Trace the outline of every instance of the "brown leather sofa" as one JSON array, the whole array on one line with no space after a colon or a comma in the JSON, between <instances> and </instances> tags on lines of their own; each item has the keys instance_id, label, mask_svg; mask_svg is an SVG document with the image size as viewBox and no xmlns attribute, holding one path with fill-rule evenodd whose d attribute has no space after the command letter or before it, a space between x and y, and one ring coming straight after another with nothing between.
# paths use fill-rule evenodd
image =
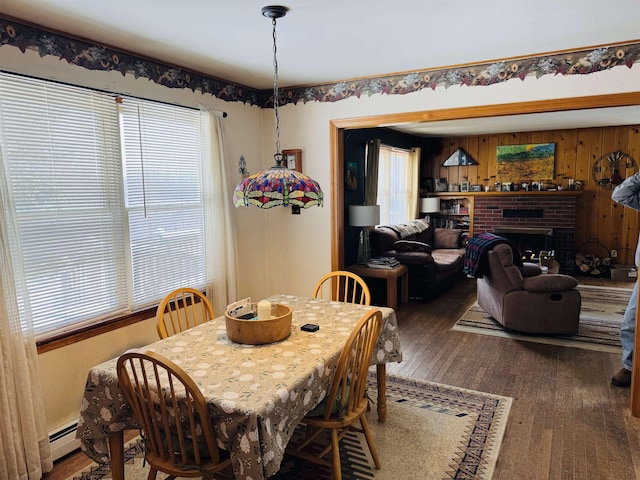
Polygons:
<instances>
[{"instance_id":1,"label":"brown leather sofa","mask_svg":"<svg viewBox=\"0 0 640 480\"><path fill-rule=\"evenodd\" d=\"M541 274L540 268L536 264L525 263L521 268L513 264L513 250L507 243L496 245L487 252L488 270L482 277L477 279L477 290L478 304L497 321L506 328L514 331L539 334L569 334L577 332L581 305L581 296L576 287L578 283L574 277L562 274Z\"/></svg>"},{"instance_id":2,"label":"brown leather sofa","mask_svg":"<svg viewBox=\"0 0 640 480\"><path fill-rule=\"evenodd\" d=\"M409 297L426 300L433 298L463 277L465 248L461 230L441 228L435 228L427 221L423 219L416 219L405 224L382 226L375 228L370 234L370 241L373 256L395 257L401 264L407 265L409 271Z\"/></svg>"}]
</instances>

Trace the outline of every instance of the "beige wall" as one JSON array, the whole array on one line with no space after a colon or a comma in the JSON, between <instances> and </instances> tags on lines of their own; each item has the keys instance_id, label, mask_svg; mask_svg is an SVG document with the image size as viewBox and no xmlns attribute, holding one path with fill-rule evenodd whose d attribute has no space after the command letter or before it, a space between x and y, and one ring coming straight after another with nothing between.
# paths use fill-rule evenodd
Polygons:
<instances>
[{"instance_id":1,"label":"beige wall","mask_svg":"<svg viewBox=\"0 0 640 480\"><path fill-rule=\"evenodd\" d=\"M330 230L332 217L329 130L330 120L437 109L638 91L640 87L640 67L619 67L603 72L582 76L545 76L539 79L514 80L486 87L459 87L431 89L406 95L354 98L334 103L311 103L285 106L281 108L281 148L300 148L303 152L303 171L320 182L325 194L325 208L314 208L292 216L289 209L262 210L251 208L234 209L234 218L237 230L239 297L250 296L256 300L274 293L309 294L316 279L331 268ZM137 79L117 73L90 72L49 57L41 58L34 51L23 54L15 47L0 47L0 65L3 69L167 101L193 106L204 103L229 113L229 117L224 120L228 184L231 190L239 180L237 161L241 154L246 157L249 171L254 172L273 164L274 142L273 112L237 103L227 103L189 91L177 91L158 86L144 79ZM148 323L129 327L44 354L40 365L44 392L48 404L47 417L51 431L76 416L88 368L114 356L130 347L147 343L156 337L154 327ZM223 307L216 306L219 313Z\"/></svg>"},{"instance_id":2,"label":"beige wall","mask_svg":"<svg viewBox=\"0 0 640 480\"><path fill-rule=\"evenodd\" d=\"M528 77L524 81L516 80L485 87L460 87L429 89L407 95L354 98L334 103L311 103L285 106L281 111L281 142L285 148L301 148L303 152L303 170L322 184L324 190L326 203L324 208L302 213L301 218L293 217L288 221L269 216L269 221L278 226L289 226L290 251L279 251L275 242L268 253L269 272L284 272L280 279L276 274L270 279L269 286L291 293L307 294L318 277L330 269L330 249L329 238L331 225L329 121L333 120L411 112L561 98L640 91L640 68L632 69L618 67L609 71L591 75L566 77L556 76L546 76L539 79Z\"/></svg>"},{"instance_id":3,"label":"beige wall","mask_svg":"<svg viewBox=\"0 0 640 480\"><path fill-rule=\"evenodd\" d=\"M40 373L43 393L45 398L45 412L50 431L77 419L78 414L89 369L99 363L118 356L129 348L141 347L158 340L154 318L127 327L87 339L83 341L44 353L39 355Z\"/></svg>"}]
</instances>

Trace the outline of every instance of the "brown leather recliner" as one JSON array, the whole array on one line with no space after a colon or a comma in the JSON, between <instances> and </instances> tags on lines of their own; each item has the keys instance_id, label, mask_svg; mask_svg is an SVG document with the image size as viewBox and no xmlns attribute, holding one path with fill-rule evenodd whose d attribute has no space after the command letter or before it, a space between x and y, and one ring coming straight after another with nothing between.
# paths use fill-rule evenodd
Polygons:
<instances>
[{"instance_id":1,"label":"brown leather recliner","mask_svg":"<svg viewBox=\"0 0 640 480\"><path fill-rule=\"evenodd\" d=\"M489 272L477 280L477 290L478 304L497 321L508 329L520 332L540 334L569 334L577 332L581 305L581 296L576 287L578 283L572 276L560 274L541 274L539 268L534 264L524 264L524 268L513 265L513 253L509 244L497 244L487 253Z\"/></svg>"}]
</instances>

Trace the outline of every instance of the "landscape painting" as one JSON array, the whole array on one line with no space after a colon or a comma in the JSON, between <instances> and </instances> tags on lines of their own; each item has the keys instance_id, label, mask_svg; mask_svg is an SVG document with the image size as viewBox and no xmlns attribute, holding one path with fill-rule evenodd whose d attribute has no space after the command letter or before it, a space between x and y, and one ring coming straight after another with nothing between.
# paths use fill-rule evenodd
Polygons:
<instances>
[{"instance_id":1,"label":"landscape painting","mask_svg":"<svg viewBox=\"0 0 640 480\"><path fill-rule=\"evenodd\" d=\"M532 182L550 180L554 180L554 165L555 143L547 143L543 144L507 145L497 147L497 181L504 183Z\"/></svg>"}]
</instances>

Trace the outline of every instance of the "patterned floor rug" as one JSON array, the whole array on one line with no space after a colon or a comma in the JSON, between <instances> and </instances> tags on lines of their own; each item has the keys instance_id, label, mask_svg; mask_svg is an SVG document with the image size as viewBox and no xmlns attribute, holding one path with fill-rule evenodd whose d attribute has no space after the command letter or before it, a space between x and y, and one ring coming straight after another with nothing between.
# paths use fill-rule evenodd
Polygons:
<instances>
[{"instance_id":1,"label":"patterned floor rug","mask_svg":"<svg viewBox=\"0 0 640 480\"><path fill-rule=\"evenodd\" d=\"M602 351L619 354L621 350L619 331L622 319L632 291L631 289L584 285L578 285L582 300L578 334L573 335L541 336L508 331L487 314L476 302L470 308L451 329L455 330L527 341Z\"/></svg>"},{"instance_id":2,"label":"patterned floor rug","mask_svg":"<svg viewBox=\"0 0 640 480\"><path fill-rule=\"evenodd\" d=\"M368 416L382 465L381 470L375 470L364 438L359 434L353 434L344 438L341 444L342 475L344 480L390 480L419 478L423 480L489 480L493 475L512 402L511 398L396 376L389 375L387 379L388 414L386 423L378 424L375 404ZM301 460L285 457L279 473L269 480L331 480L331 474L327 469L319 468ZM126 480L147 479L148 467L143 466L142 448L135 440L127 447ZM99 480L110 478L109 466L99 466L94 464L66 480ZM370 397L376 398L375 377L372 373ZM158 479L166 478L163 474L159 474Z\"/></svg>"}]
</instances>

